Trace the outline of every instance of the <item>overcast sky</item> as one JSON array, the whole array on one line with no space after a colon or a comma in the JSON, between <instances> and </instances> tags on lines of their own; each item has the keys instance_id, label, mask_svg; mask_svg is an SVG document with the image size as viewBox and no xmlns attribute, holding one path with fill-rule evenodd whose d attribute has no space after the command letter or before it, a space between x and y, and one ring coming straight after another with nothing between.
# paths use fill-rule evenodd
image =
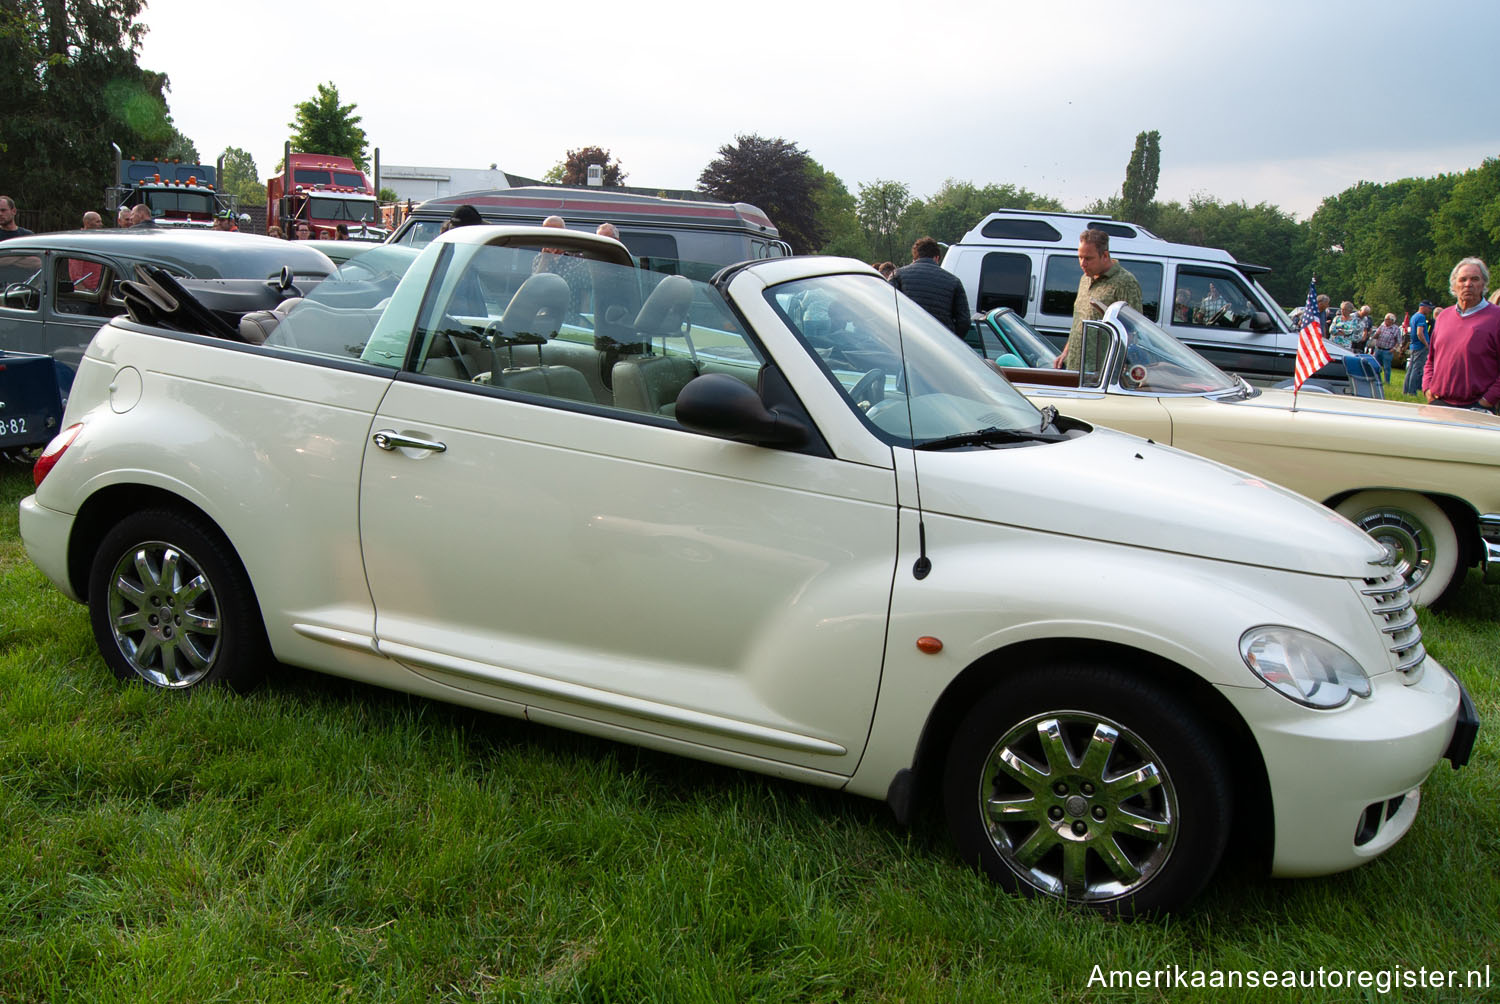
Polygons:
<instances>
[{"instance_id":1,"label":"overcast sky","mask_svg":"<svg viewBox=\"0 0 1500 1004\"><path fill-rule=\"evenodd\" d=\"M997 0L938 3L802 0L513 3L509 0L203 2L148 0L141 66L169 74L172 118L208 162L230 145L248 149L264 177L279 160L297 104L332 80L387 164L500 169L539 178L571 148L602 145L623 164L629 185L689 189L720 147L747 132L794 141L857 194L860 182L903 181L917 198L933 194L946 179L1014 184L1060 199L1070 211L1117 192L1138 131L1161 131L1160 199L1185 201L1195 194L1274 204L1305 219L1323 199L1361 180L1380 182L1469 169L1500 153L1500 129L1487 102L1500 75L1489 55L1500 21L1495 0L1259 0L1255 3L1149 0L1103 5ZM292 40L295 56L269 47L277 37Z\"/></svg>"}]
</instances>

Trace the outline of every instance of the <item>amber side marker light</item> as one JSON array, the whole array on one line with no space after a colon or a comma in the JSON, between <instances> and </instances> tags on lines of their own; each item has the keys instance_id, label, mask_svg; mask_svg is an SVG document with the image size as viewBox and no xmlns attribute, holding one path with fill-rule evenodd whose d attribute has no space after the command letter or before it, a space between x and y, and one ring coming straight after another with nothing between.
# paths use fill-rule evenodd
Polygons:
<instances>
[{"instance_id":1,"label":"amber side marker light","mask_svg":"<svg viewBox=\"0 0 1500 1004\"><path fill-rule=\"evenodd\" d=\"M917 639L916 644L917 649L926 654L936 654L942 651L943 644L940 639L930 636L923 636Z\"/></svg>"},{"instance_id":2,"label":"amber side marker light","mask_svg":"<svg viewBox=\"0 0 1500 1004\"><path fill-rule=\"evenodd\" d=\"M33 472L34 485L39 486L80 432L84 426L80 423L71 426L55 437L51 441L43 451L34 465Z\"/></svg>"}]
</instances>

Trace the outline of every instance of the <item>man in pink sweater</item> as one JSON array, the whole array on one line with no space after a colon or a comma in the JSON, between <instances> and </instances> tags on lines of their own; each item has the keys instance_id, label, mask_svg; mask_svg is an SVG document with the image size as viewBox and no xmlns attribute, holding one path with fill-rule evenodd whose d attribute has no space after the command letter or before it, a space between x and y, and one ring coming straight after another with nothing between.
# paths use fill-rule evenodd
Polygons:
<instances>
[{"instance_id":1,"label":"man in pink sweater","mask_svg":"<svg viewBox=\"0 0 1500 1004\"><path fill-rule=\"evenodd\" d=\"M1425 364L1423 390L1428 402L1453 407L1482 409L1494 413L1500 403L1500 308L1483 299L1490 272L1481 258L1470 257L1459 261L1450 276L1450 287L1457 303L1440 311L1435 319L1431 347Z\"/></svg>"}]
</instances>

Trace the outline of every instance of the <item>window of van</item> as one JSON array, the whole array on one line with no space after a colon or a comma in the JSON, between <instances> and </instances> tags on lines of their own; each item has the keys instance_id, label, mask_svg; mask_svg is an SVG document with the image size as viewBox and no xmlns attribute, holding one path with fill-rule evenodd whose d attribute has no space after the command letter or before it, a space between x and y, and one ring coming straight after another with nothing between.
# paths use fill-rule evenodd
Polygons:
<instances>
[{"instance_id":1,"label":"window of van","mask_svg":"<svg viewBox=\"0 0 1500 1004\"><path fill-rule=\"evenodd\" d=\"M1026 313L1031 275L1031 261L1028 255L1014 253L992 252L985 255L981 264L977 302L977 311L983 314L997 307L1008 307L1021 314Z\"/></svg>"},{"instance_id":2,"label":"window of van","mask_svg":"<svg viewBox=\"0 0 1500 1004\"><path fill-rule=\"evenodd\" d=\"M1061 234L1050 224L1043 220L1029 219L1013 219L1001 218L987 222L983 227L981 233L985 238L1002 239L1048 241L1055 242L1061 240Z\"/></svg>"},{"instance_id":3,"label":"window of van","mask_svg":"<svg viewBox=\"0 0 1500 1004\"><path fill-rule=\"evenodd\" d=\"M1178 267L1174 294L1172 318L1174 324L1198 327L1249 329L1256 309L1255 300L1237 277L1223 271Z\"/></svg>"},{"instance_id":4,"label":"window of van","mask_svg":"<svg viewBox=\"0 0 1500 1004\"><path fill-rule=\"evenodd\" d=\"M1045 314L1052 314L1071 319L1082 274L1076 255L1053 254L1047 259L1040 311ZM1137 279L1142 291L1142 313L1155 322L1159 319L1164 270L1162 263L1136 259L1118 258L1119 263Z\"/></svg>"}]
</instances>

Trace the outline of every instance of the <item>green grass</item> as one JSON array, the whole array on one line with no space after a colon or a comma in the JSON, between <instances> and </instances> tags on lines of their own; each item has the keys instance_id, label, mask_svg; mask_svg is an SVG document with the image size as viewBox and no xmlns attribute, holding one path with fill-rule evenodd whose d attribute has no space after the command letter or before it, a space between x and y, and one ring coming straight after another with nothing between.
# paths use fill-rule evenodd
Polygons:
<instances>
[{"instance_id":1,"label":"green grass","mask_svg":"<svg viewBox=\"0 0 1500 1004\"><path fill-rule=\"evenodd\" d=\"M26 470L0 467L0 1002L125 1001L704 1001L1479 1000L1484 992L1346 990L1107 991L1089 984L1092 969L1282 969L1500 968L1500 798L1493 719L1499 706L1500 592L1471 578L1451 613L1422 615L1430 650L1465 679L1489 725L1467 770L1435 769L1414 831L1380 861L1340 876L1283 882L1230 863L1190 912L1167 921L1124 923L1005 894L959 865L941 828L929 819L903 831L877 803L445 706L312 674L283 671L246 697L212 691L180 699L116 681L96 654L84 609L58 595L26 559L16 536L16 503L31 487Z\"/></svg>"}]
</instances>

